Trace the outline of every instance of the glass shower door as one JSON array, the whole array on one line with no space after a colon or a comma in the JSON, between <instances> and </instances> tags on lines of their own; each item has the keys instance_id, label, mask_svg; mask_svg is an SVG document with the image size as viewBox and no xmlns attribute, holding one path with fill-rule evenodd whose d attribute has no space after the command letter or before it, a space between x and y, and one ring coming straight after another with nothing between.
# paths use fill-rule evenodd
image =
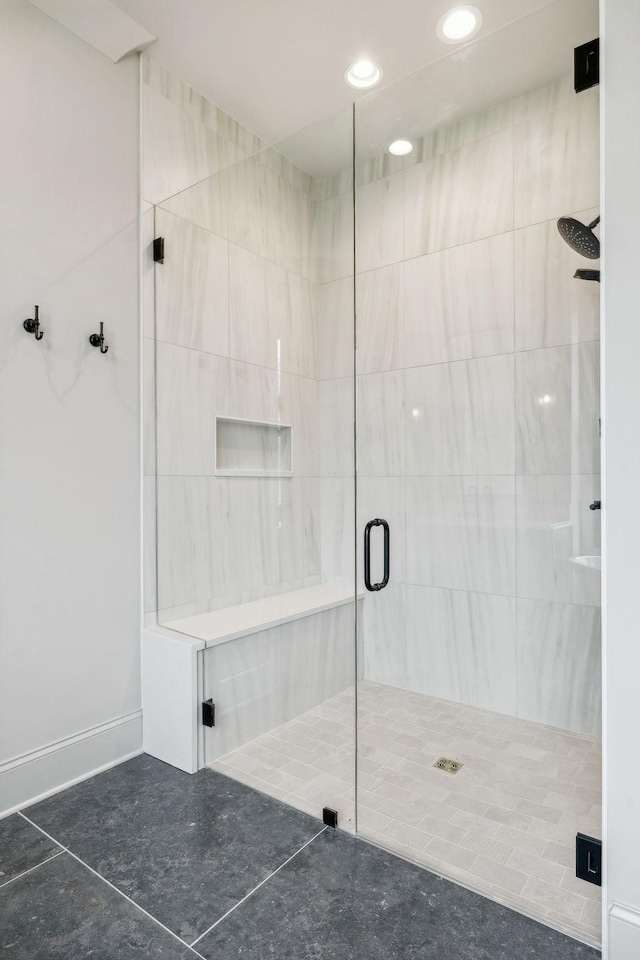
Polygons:
<instances>
[{"instance_id":1,"label":"glass shower door","mask_svg":"<svg viewBox=\"0 0 640 960\"><path fill-rule=\"evenodd\" d=\"M574 935L597 942L599 934L599 890L575 877L575 833L600 837L600 707L599 514L595 507L599 497L598 375L598 285L579 272L597 266L568 247L556 225L567 214L588 225L598 216L598 88L575 94L571 76L573 48L598 34L598 4L557 1L355 103L357 497L362 653L357 699L357 816L360 835ZM531 37L554 37L542 70Z\"/></svg>"}]
</instances>

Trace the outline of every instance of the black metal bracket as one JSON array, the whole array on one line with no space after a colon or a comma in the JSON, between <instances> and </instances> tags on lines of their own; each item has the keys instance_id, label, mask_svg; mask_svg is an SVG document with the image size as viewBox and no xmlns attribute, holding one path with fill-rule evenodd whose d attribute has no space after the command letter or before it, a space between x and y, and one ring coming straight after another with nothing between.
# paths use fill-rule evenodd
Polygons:
<instances>
[{"instance_id":1,"label":"black metal bracket","mask_svg":"<svg viewBox=\"0 0 640 960\"><path fill-rule=\"evenodd\" d=\"M581 92L599 83L599 37L595 39L579 46L574 49L574 88L576 93Z\"/></svg>"},{"instance_id":2,"label":"black metal bracket","mask_svg":"<svg viewBox=\"0 0 640 960\"><path fill-rule=\"evenodd\" d=\"M577 832L576 839L576 877L599 886L602 886L602 841Z\"/></svg>"},{"instance_id":3,"label":"black metal bracket","mask_svg":"<svg viewBox=\"0 0 640 960\"><path fill-rule=\"evenodd\" d=\"M153 242L153 258L154 262L160 263L164 263L164 248L165 242L163 237L156 237Z\"/></svg>"},{"instance_id":4,"label":"black metal bracket","mask_svg":"<svg viewBox=\"0 0 640 960\"><path fill-rule=\"evenodd\" d=\"M104 326L103 322L100 322L100 329L99 333L95 333L90 336L89 339L90 344L94 347L99 347L102 354L107 354L109 347L104 345Z\"/></svg>"},{"instance_id":5,"label":"black metal bracket","mask_svg":"<svg viewBox=\"0 0 640 960\"><path fill-rule=\"evenodd\" d=\"M215 727L215 705L211 699L202 702L202 725L209 727Z\"/></svg>"},{"instance_id":6,"label":"black metal bracket","mask_svg":"<svg viewBox=\"0 0 640 960\"><path fill-rule=\"evenodd\" d=\"M34 335L36 340L41 340L45 333L40 329L39 312L39 307L37 304L34 309L34 319L26 319L23 323L24 329L29 333Z\"/></svg>"},{"instance_id":7,"label":"black metal bracket","mask_svg":"<svg viewBox=\"0 0 640 960\"><path fill-rule=\"evenodd\" d=\"M338 812L330 808L326 807L323 810L323 823L327 826L334 828L337 828L338 824Z\"/></svg>"}]
</instances>

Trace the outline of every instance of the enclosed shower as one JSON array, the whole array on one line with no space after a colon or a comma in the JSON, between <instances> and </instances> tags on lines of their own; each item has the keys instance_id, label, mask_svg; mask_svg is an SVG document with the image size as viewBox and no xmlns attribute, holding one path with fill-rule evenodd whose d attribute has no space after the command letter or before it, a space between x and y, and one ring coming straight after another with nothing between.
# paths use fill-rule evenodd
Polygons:
<instances>
[{"instance_id":1,"label":"enclosed shower","mask_svg":"<svg viewBox=\"0 0 640 960\"><path fill-rule=\"evenodd\" d=\"M600 887L575 877L576 833L600 838L600 512L599 385L599 284L573 281L599 254L598 87L574 92L573 49L598 34L597 0L555 0L533 13L444 56L414 75L357 99L353 108L294 133L280 144L266 144L149 58L143 58L146 557L145 750L189 771L206 765L588 942L600 941ZM401 157L388 151L401 138L412 148Z\"/></svg>"}]
</instances>

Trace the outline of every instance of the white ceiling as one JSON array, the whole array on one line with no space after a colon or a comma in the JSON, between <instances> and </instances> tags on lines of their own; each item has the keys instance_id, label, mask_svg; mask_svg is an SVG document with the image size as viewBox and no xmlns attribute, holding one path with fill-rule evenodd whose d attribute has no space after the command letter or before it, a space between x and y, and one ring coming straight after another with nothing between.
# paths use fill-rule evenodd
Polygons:
<instances>
[{"instance_id":1,"label":"white ceiling","mask_svg":"<svg viewBox=\"0 0 640 960\"><path fill-rule=\"evenodd\" d=\"M383 65L385 85L452 53L452 48L436 39L435 26L441 14L455 4L456 0L114 0L115 4L159 38L148 53L266 141L273 144L308 125L343 110L361 95L347 87L342 76L347 64L366 55ZM484 12L480 38L548 4L549 0L473 0ZM547 52L545 43L536 53L544 64ZM589 0L579 0L587 10L592 6Z\"/></svg>"}]
</instances>

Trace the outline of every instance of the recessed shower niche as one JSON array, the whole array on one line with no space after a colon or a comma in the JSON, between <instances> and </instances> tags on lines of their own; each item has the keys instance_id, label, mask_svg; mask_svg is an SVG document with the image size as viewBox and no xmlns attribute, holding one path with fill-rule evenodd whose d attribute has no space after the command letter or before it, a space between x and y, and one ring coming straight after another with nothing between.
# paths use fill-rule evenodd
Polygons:
<instances>
[{"instance_id":1,"label":"recessed shower niche","mask_svg":"<svg viewBox=\"0 0 640 960\"><path fill-rule=\"evenodd\" d=\"M239 419L216 417L215 444L216 466L216 474L220 476L293 477L292 462L292 425Z\"/></svg>"}]
</instances>

